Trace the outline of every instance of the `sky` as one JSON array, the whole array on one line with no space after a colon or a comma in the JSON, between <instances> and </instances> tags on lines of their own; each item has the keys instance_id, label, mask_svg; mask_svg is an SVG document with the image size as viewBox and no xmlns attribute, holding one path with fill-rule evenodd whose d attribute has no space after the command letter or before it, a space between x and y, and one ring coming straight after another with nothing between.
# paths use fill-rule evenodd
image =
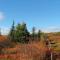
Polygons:
<instances>
[{"instance_id":1,"label":"sky","mask_svg":"<svg viewBox=\"0 0 60 60\"><path fill-rule=\"evenodd\" d=\"M28 30L31 31L33 26L36 27L36 30L40 29L41 30L45 32L51 32L60 31L60 0L0 0L0 26L2 33L3 34L7 34L9 30L11 27L13 20L15 21L15 26L18 22L19 23L25 22L27 25Z\"/></svg>"}]
</instances>

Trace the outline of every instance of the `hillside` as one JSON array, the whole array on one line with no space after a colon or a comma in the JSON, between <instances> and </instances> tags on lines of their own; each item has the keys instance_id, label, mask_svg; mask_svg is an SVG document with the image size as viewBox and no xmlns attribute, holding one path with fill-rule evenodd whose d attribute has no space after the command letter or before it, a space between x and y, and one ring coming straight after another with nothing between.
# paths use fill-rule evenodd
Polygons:
<instances>
[{"instance_id":1,"label":"hillside","mask_svg":"<svg viewBox=\"0 0 60 60\"><path fill-rule=\"evenodd\" d=\"M0 36L0 47L4 47L2 49L2 51L0 51L1 52L4 54L0 54L0 60L3 60L1 59L6 60L4 59L9 60L9 59L12 60L45 60L47 58L46 55L46 54L50 54L51 51L52 51L54 57L52 58L56 58L53 60L58 59L60 59L60 36L59 35L49 34L48 35L49 42L50 40L52 43L52 50L50 51L49 52L49 47L46 46L44 41L43 40L39 41L37 41L31 42L27 44L17 43L12 43L11 41L10 45L14 47L6 47L9 46L8 40L9 41L6 36Z\"/></svg>"},{"instance_id":2,"label":"hillside","mask_svg":"<svg viewBox=\"0 0 60 60\"><path fill-rule=\"evenodd\" d=\"M7 40L7 36L3 35L0 35L0 42L3 42Z\"/></svg>"},{"instance_id":3,"label":"hillside","mask_svg":"<svg viewBox=\"0 0 60 60\"><path fill-rule=\"evenodd\" d=\"M13 48L6 48L2 50L6 53L8 54L1 55L0 58L1 59L8 59L9 58L13 60L43 60L45 56L46 48L45 48L43 43L41 42L34 43L36 42L29 44L19 44L17 45Z\"/></svg>"}]
</instances>

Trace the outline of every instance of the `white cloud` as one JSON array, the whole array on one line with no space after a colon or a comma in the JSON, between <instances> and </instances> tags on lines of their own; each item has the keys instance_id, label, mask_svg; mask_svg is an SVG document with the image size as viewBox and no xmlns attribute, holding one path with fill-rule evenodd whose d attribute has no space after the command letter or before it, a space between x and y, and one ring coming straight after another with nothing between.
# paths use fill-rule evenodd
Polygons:
<instances>
[{"instance_id":1,"label":"white cloud","mask_svg":"<svg viewBox=\"0 0 60 60\"><path fill-rule=\"evenodd\" d=\"M1 12L0 10L0 20L3 20L5 16L4 17L4 12Z\"/></svg>"},{"instance_id":2,"label":"white cloud","mask_svg":"<svg viewBox=\"0 0 60 60\"><path fill-rule=\"evenodd\" d=\"M60 31L60 27L52 26L53 27L49 27L41 30L44 32L49 32L47 33L52 32L59 32Z\"/></svg>"},{"instance_id":3,"label":"white cloud","mask_svg":"<svg viewBox=\"0 0 60 60\"><path fill-rule=\"evenodd\" d=\"M10 29L11 28L1 28L1 31L2 35L7 35L9 33Z\"/></svg>"}]
</instances>

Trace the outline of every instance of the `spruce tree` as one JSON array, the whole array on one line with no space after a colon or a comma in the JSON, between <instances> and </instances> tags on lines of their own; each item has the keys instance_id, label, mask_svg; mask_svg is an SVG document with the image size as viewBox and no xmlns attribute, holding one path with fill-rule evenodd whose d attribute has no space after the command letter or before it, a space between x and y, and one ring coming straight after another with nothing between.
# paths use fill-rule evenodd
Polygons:
<instances>
[{"instance_id":1,"label":"spruce tree","mask_svg":"<svg viewBox=\"0 0 60 60\"><path fill-rule=\"evenodd\" d=\"M41 40L41 30L38 30L38 35L37 33L38 39L39 40Z\"/></svg>"},{"instance_id":2,"label":"spruce tree","mask_svg":"<svg viewBox=\"0 0 60 60\"><path fill-rule=\"evenodd\" d=\"M15 28L14 23L15 25L14 20L13 22L9 35L11 41L15 41L15 35L14 37L15 33Z\"/></svg>"},{"instance_id":3,"label":"spruce tree","mask_svg":"<svg viewBox=\"0 0 60 60\"><path fill-rule=\"evenodd\" d=\"M18 42L22 43L26 43L30 40L26 38L29 37L29 33L27 29L27 27L25 23L21 23L23 24L18 24L16 27L16 35Z\"/></svg>"},{"instance_id":4,"label":"spruce tree","mask_svg":"<svg viewBox=\"0 0 60 60\"><path fill-rule=\"evenodd\" d=\"M33 27L32 30L32 34L33 42L35 39L35 35L36 35L35 31L35 27Z\"/></svg>"},{"instance_id":5,"label":"spruce tree","mask_svg":"<svg viewBox=\"0 0 60 60\"><path fill-rule=\"evenodd\" d=\"M0 37L1 35L1 27L0 29Z\"/></svg>"}]
</instances>

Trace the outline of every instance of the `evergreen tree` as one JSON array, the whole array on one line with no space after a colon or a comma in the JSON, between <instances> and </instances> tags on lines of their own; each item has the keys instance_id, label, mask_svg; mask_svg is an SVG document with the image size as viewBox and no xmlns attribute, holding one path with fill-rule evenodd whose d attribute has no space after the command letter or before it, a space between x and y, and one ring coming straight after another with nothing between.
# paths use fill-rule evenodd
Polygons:
<instances>
[{"instance_id":1,"label":"evergreen tree","mask_svg":"<svg viewBox=\"0 0 60 60\"><path fill-rule=\"evenodd\" d=\"M14 23L15 25L14 20L12 26L12 27L9 34L9 37L11 41L15 41L15 35L14 37L15 33L15 28Z\"/></svg>"},{"instance_id":2,"label":"evergreen tree","mask_svg":"<svg viewBox=\"0 0 60 60\"><path fill-rule=\"evenodd\" d=\"M29 32L28 31L25 23L21 23L23 24L18 24L16 27L16 36L18 41L23 43L28 42L27 36L28 38L29 36Z\"/></svg>"},{"instance_id":3,"label":"evergreen tree","mask_svg":"<svg viewBox=\"0 0 60 60\"><path fill-rule=\"evenodd\" d=\"M37 36L38 36L38 40L42 39L41 38L41 30L39 30Z\"/></svg>"},{"instance_id":4,"label":"evergreen tree","mask_svg":"<svg viewBox=\"0 0 60 60\"><path fill-rule=\"evenodd\" d=\"M23 28L23 35L25 42L28 42L29 41L28 37L29 39L29 33L27 29L27 27L25 23L22 24Z\"/></svg>"},{"instance_id":5,"label":"evergreen tree","mask_svg":"<svg viewBox=\"0 0 60 60\"><path fill-rule=\"evenodd\" d=\"M1 27L0 29L0 37L1 35Z\"/></svg>"},{"instance_id":6,"label":"evergreen tree","mask_svg":"<svg viewBox=\"0 0 60 60\"><path fill-rule=\"evenodd\" d=\"M35 39L35 35L36 35L35 31L35 27L33 27L32 30L32 34L33 42Z\"/></svg>"},{"instance_id":7,"label":"evergreen tree","mask_svg":"<svg viewBox=\"0 0 60 60\"><path fill-rule=\"evenodd\" d=\"M13 41L23 43L28 43L29 39L28 40L29 34L29 33L27 29L27 27L25 23L19 24L15 27L14 24L14 20L12 26L12 27L9 34L10 40Z\"/></svg>"}]
</instances>

